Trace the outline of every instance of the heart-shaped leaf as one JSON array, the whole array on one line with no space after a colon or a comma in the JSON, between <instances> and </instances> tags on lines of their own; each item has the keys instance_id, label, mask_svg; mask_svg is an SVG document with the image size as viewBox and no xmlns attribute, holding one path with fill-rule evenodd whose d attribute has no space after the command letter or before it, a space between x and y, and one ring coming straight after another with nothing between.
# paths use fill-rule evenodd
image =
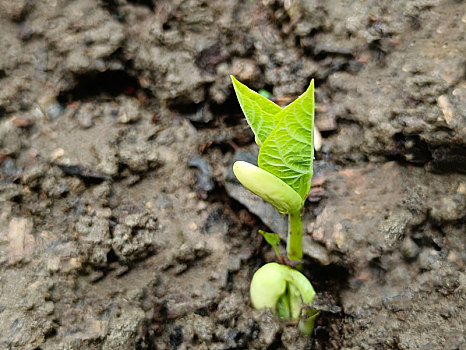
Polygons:
<instances>
[{"instance_id":1,"label":"heart-shaped leaf","mask_svg":"<svg viewBox=\"0 0 466 350\"><path fill-rule=\"evenodd\" d=\"M310 188L313 171L313 165L314 149L313 145L314 107L314 82L312 80L310 85L306 92L276 115L274 117L279 119L279 122L268 136L262 146L259 153L258 163L259 167L269 172L282 180L297 192L304 200L309 192Z\"/></svg>"},{"instance_id":2,"label":"heart-shaped leaf","mask_svg":"<svg viewBox=\"0 0 466 350\"><path fill-rule=\"evenodd\" d=\"M266 98L250 89L231 76L234 88L240 105L248 123L256 136L256 141L260 147L265 141L268 136L279 122L278 113L282 111L282 108Z\"/></svg>"}]
</instances>

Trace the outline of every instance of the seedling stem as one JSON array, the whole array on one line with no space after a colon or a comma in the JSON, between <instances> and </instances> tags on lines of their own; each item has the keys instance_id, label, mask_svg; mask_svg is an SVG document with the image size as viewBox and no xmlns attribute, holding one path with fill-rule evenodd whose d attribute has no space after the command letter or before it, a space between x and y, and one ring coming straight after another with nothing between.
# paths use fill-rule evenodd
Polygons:
<instances>
[{"instance_id":1,"label":"seedling stem","mask_svg":"<svg viewBox=\"0 0 466 350\"><path fill-rule=\"evenodd\" d=\"M290 260L299 261L302 259L302 221L301 212L289 213L288 224L288 228L287 251L287 255Z\"/></svg>"}]
</instances>

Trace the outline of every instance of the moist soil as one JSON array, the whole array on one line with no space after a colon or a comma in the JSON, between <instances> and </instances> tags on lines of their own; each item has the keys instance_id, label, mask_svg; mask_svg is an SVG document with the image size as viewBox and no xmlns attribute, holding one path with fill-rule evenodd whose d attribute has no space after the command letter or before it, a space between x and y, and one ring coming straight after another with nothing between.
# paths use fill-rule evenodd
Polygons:
<instances>
[{"instance_id":1,"label":"moist soil","mask_svg":"<svg viewBox=\"0 0 466 350\"><path fill-rule=\"evenodd\" d=\"M0 8L0 330L0 349L466 349L466 153L466 3L459 0L366 1L234 0L230 1L170 0L0 0ZM302 93L313 77L316 83L316 124L323 142L316 154L313 185L304 209L303 272L318 291L314 306L320 313L312 338L300 334L294 323L279 319L268 310L252 310L247 289L255 269L277 258L257 232L262 229L286 234L286 221L269 206L242 188L233 178L230 167L236 159L254 160L258 149L233 93L230 74L257 90L266 89L278 104L285 105Z\"/></svg>"}]
</instances>

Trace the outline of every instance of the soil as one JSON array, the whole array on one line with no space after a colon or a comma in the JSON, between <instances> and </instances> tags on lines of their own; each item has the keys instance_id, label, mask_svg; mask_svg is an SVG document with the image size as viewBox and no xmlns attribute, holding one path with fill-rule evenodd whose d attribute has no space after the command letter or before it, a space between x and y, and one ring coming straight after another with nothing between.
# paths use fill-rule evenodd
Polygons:
<instances>
[{"instance_id":1,"label":"soil","mask_svg":"<svg viewBox=\"0 0 466 350\"><path fill-rule=\"evenodd\" d=\"M466 349L466 29L466 3L460 0L362 1L239 0L225 1L197 0L0 0L0 230L0 349ZM232 74L254 89L267 89L281 105L296 98L314 77L316 84L316 124L324 139L316 157L313 184L304 212L304 272L318 292L314 305L320 312L312 338L301 335L294 325L268 312L251 309L247 289L254 270L276 257L258 233L258 228L284 233L285 220L256 197L249 194L232 178L231 165L236 158L254 160L257 148L237 102L228 76Z\"/></svg>"}]
</instances>

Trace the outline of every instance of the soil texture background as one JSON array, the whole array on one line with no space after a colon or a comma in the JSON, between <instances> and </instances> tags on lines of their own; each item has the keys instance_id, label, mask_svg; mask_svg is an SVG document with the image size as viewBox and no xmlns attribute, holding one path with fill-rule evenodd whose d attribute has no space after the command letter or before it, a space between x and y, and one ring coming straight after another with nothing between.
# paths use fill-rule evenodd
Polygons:
<instances>
[{"instance_id":1,"label":"soil texture background","mask_svg":"<svg viewBox=\"0 0 466 350\"><path fill-rule=\"evenodd\" d=\"M466 349L466 2L459 0L362 1L270 0L16 0L0 0L0 275L0 349L174 349L403 349ZM320 312L312 338L301 335L293 324L279 319L268 310L256 311L250 307L248 285L255 270L276 257L259 235L258 228L285 234L286 221L235 181L231 168L235 159L252 160L259 151L234 95L229 74L255 89L269 90L276 102L284 106L303 92L313 77L316 83L316 125L322 136L322 145L316 156L313 183L304 211L303 270L318 292L314 305Z\"/></svg>"}]
</instances>

